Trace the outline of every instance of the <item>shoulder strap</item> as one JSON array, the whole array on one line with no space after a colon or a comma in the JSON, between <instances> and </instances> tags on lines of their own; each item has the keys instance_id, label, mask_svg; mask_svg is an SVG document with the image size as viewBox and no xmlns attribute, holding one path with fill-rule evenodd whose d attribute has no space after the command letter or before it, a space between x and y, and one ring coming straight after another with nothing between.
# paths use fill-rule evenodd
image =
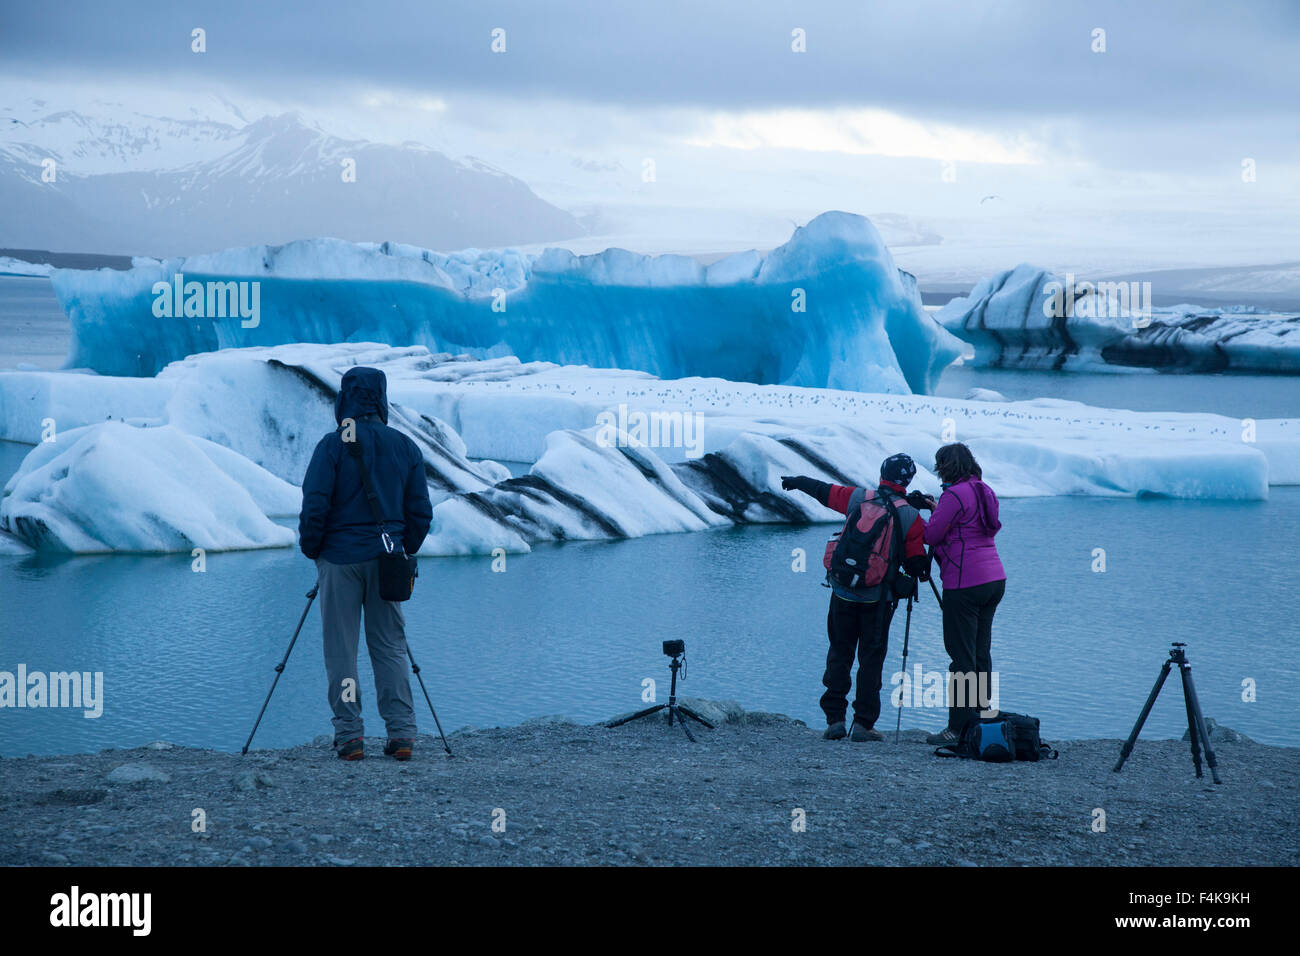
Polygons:
<instances>
[{"instance_id":1,"label":"shoulder strap","mask_svg":"<svg viewBox=\"0 0 1300 956\"><path fill-rule=\"evenodd\" d=\"M373 518L379 527L386 551L390 553L394 552L394 545L387 532L377 496L370 473L364 462L359 436L354 436L353 440L344 442L359 471L365 493Z\"/></svg>"},{"instance_id":2,"label":"shoulder strap","mask_svg":"<svg viewBox=\"0 0 1300 956\"><path fill-rule=\"evenodd\" d=\"M890 569L888 574L891 579L897 565L902 563L906 530L902 526L902 519L897 509L893 503L894 497L900 497L888 489L880 488L877 492L876 498L881 501L887 511L893 518L896 532L891 547Z\"/></svg>"},{"instance_id":3,"label":"shoulder strap","mask_svg":"<svg viewBox=\"0 0 1300 956\"><path fill-rule=\"evenodd\" d=\"M855 511L861 506L865 499L866 495L865 490L861 487L855 487L851 493L849 500L846 506L845 517L845 522L842 531L847 531L853 520Z\"/></svg>"}]
</instances>

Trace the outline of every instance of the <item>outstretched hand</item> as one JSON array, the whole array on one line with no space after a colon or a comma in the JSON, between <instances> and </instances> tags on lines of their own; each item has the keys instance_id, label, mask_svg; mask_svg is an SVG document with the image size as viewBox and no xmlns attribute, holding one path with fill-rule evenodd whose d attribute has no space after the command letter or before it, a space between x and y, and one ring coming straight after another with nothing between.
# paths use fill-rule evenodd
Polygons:
<instances>
[{"instance_id":1,"label":"outstretched hand","mask_svg":"<svg viewBox=\"0 0 1300 956\"><path fill-rule=\"evenodd\" d=\"M797 489L799 482L797 477L793 476L781 476L781 486L783 490L793 490Z\"/></svg>"}]
</instances>

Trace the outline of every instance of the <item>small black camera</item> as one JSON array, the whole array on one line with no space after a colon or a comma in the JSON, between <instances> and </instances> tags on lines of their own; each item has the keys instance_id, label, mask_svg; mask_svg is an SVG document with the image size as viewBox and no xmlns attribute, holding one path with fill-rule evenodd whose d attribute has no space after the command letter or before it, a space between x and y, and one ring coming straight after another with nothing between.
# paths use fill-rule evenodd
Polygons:
<instances>
[{"instance_id":1,"label":"small black camera","mask_svg":"<svg viewBox=\"0 0 1300 956\"><path fill-rule=\"evenodd\" d=\"M662 646L663 652L666 656L675 657L685 654L685 644L684 640L670 640L663 642Z\"/></svg>"}]
</instances>

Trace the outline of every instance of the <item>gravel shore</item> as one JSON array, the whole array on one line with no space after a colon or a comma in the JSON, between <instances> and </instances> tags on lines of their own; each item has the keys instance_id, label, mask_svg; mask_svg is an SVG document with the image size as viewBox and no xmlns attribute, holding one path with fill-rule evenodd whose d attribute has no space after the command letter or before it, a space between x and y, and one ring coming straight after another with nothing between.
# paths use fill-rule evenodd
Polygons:
<instances>
[{"instance_id":1,"label":"gravel shore","mask_svg":"<svg viewBox=\"0 0 1300 956\"><path fill-rule=\"evenodd\" d=\"M0 759L0 864L7 865L720 865L1295 865L1299 862L1300 750L1227 739L1215 743L1223 785L1195 779L1186 742L1141 740L1121 774L1112 773L1120 740L1061 742L1059 761L1000 765L936 758L919 731L904 732L901 743L822 742L819 730L780 715L743 712L737 705L695 701L697 708L726 720L713 730L697 728L695 745L656 718L611 729L547 717L510 728L461 730L449 738L456 756L448 760L436 738L419 738L415 759L403 765L380 755L382 740L368 740L365 761L337 761L325 738L292 749L234 754L164 744L86 755ZM1105 832L1093 829L1104 811Z\"/></svg>"}]
</instances>

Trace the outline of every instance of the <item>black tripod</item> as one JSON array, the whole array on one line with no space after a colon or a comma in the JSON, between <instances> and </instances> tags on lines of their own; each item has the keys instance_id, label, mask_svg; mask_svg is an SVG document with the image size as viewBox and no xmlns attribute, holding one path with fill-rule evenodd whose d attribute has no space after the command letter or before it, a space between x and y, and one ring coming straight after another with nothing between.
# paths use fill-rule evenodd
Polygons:
<instances>
[{"instance_id":1,"label":"black tripod","mask_svg":"<svg viewBox=\"0 0 1300 956\"><path fill-rule=\"evenodd\" d=\"M441 726L422 678L420 668L415 662L408 643L406 647L407 655L412 667L412 671L417 678L429 707L448 757L452 757L453 755Z\"/></svg>"},{"instance_id":2,"label":"black tripod","mask_svg":"<svg viewBox=\"0 0 1300 956\"><path fill-rule=\"evenodd\" d=\"M1182 680L1192 756L1197 778L1202 778L1201 750L1203 746L1214 784L1221 784L1217 771L1217 763L1210 742L1193 682L1190 667L1183 649L1186 645L1182 642L1172 642L1170 653L1131 733L1123 746L1120 757L1113 770L1119 772L1132 751L1139 734L1174 664L1178 665Z\"/></svg>"},{"instance_id":3,"label":"black tripod","mask_svg":"<svg viewBox=\"0 0 1300 956\"><path fill-rule=\"evenodd\" d=\"M671 728L675 717L679 720L686 735L691 742L696 742L686 722L686 718L692 719L711 729L715 726L687 706L676 704L676 688L679 671L684 671L684 661L685 649L683 641L665 641L664 646L664 653L671 657L670 666L671 676L670 699L666 704L657 704L628 716L608 722L605 726L610 728L619 726L634 720L646 717L665 709L668 711L668 723Z\"/></svg>"},{"instance_id":4,"label":"black tripod","mask_svg":"<svg viewBox=\"0 0 1300 956\"><path fill-rule=\"evenodd\" d=\"M241 756L246 755L273 693L284 670L287 662L312 605L319 591L319 581L306 593L307 604L303 611L290 643L282 659L275 668L275 677L250 734L241 752Z\"/></svg>"}]
</instances>

